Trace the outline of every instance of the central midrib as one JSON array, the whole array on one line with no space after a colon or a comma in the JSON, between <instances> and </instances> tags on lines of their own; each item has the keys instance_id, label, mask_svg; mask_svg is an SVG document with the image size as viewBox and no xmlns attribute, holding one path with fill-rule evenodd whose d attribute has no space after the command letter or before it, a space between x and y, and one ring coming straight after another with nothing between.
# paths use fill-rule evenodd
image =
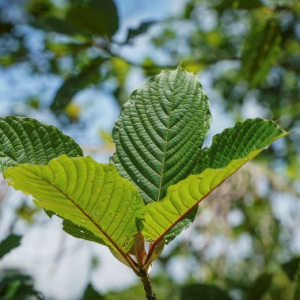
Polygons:
<instances>
[{"instance_id":1,"label":"central midrib","mask_svg":"<svg viewBox=\"0 0 300 300\"><path fill-rule=\"evenodd\" d=\"M87 219L90 220L90 221L110 242L122 256L126 259L126 255L122 249L119 246L107 233L99 224L95 222L93 218L90 217L88 213L77 204L75 200L74 200L69 196L57 187L47 180L42 178L40 179L45 181L51 186L66 197L69 201L70 200L73 205L83 214L84 214Z\"/></svg>"},{"instance_id":2,"label":"central midrib","mask_svg":"<svg viewBox=\"0 0 300 300\"><path fill-rule=\"evenodd\" d=\"M159 181L159 185L158 194L156 202L160 201L160 197L162 188L162 182L164 173L165 161L167 148L169 135L170 123L170 122L172 115L173 109L172 111L174 99L174 91L173 89L172 93L172 97L171 104L168 114L167 126L167 130L166 139L163 152L163 156L161 173ZM177 72L176 78L174 82L174 88L175 89L178 76L178 69ZM169 76L168 79L169 81Z\"/></svg>"}]
</instances>

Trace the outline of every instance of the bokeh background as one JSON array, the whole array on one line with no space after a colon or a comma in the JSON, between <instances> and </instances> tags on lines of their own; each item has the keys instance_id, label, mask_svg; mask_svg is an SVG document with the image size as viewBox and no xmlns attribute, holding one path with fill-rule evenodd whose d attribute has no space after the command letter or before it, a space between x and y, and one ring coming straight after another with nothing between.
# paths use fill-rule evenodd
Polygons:
<instances>
[{"instance_id":1,"label":"bokeh background","mask_svg":"<svg viewBox=\"0 0 300 300\"><path fill-rule=\"evenodd\" d=\"M178 238L166 247L161 257L153 266L152 275L158 299L191 300L195 299L242 300L300 300L300 100L300 2L296 0L80 0L0 0L0 116L14 115L32 117L60 128L80 144L86 155L91 155L100 162L106 162L115 150L111 138L111 131L123 105L133 91L162 69L173 69L180 64L189 71L197 74L210 99L213 123L205 144L209 145L213 135L243 119L259 117L276 120L282 128L292 132L286 138L275 143L257 159L247 165L201 203L195 223ZM113 258L105 247L69 236L62 231L61 219L55 217L51 219L33 205L31 199L9 188L1 177L0 190L0 241L8 237L10 245L21 244L0 260L0 299L98 300L145 299L142 287L132 272Z\"/></svg>"}]
</instances>

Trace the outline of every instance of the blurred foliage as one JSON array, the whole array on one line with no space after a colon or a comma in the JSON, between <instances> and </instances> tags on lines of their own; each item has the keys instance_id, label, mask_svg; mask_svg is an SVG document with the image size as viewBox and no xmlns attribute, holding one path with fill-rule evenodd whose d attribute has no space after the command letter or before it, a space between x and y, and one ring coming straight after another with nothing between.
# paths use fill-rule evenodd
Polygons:
<instances>
[{"instance_id":1,"label":"blurred foliage","mask_svg":"<svg viewBox=\"0 0 300 300\"><path fill-rule=\"evenodd\" d=\"M0 277L0 299L3 300L41 300L46 299L40 293L35 290L33 284L31 276L21 274L18 270L6 270L5 272L1 272Z\"/></svg>"},{"instance_id":2,"label":"blurred foliage","mask_svg":"<svg viewBox=\"0 0 300 300\"><path fill-rule=\"evenodd\" d=\"M0 243L0 259L1 259L7 254L15 248L16 248L20 245L20 241L22 237L17 235L12 234L10 235Z\"/></svg>"},{"instance_id":3,"label":"blurred foliage","mask_svg":"<svg viewBox=\"0 0 300 300\"><path fill-rule=\"evenodd\" d=\"M0 67L2 74L16 67L26 66L30 75L53 75L61 80L61 85L53 95L51 103L43 101L42 93L30 98L24 97L24 102L30 110L54 112L61 122L67 120L79 125L84 108L75 102L80 92L93 86L98 92L109 92L117 105L122 106L132 91L127 87L135 71L147 77L156 74L163 68L173 68L181 63L184 68L208 78L210 87L209 96L214 106L226 111L232 117L237 120L241 119L253 105L267 118L277 119L281 127L292 132L282 143L273 146L264 153L257 164L253 164L238 174L223 188L200 205L199 214L189 235L167 250L159 260L159 270L153 280L159 300L169 299L180 300L201 299L207 294L205 299L262 300L295 300L300 298L299 246L295 247L299 224L297 205L300 198L300 81L300 2L296 0L184 0L180 13L161 19L147 19L118 35L118 29L124 29L121 14L112 0L67 0L63 1L37 0L13 1L0 1ZM34 290L30 278L20 274L12 275L1 270L0 299L40 299ZM142 286L138 284L118 292L111 292L100 296L90 285L83 297L108 300L129 299L136 300L145 298ZM288 198L293 200L293 207L287 222L279 218L278 197L284 201ZM27 222L34 222L35 211L25 205L16 209L16 214ZM180 272L184 275L180 284L176 281L171 268L176 261L186 261ZM142 36L148 46L142 57L135 55ZM30 43L30 35L42 35L42 46L37 49L34 43ZM106 142L110 142L110 134L101 129L98 135ZM126 49L135 54L123 56ZM248 248L242 256L239 252L241 248ZM230 221L233 215L238 216L234 222ZM0 247L0 252L7 248Z\"/></svg>"}]
</instances>

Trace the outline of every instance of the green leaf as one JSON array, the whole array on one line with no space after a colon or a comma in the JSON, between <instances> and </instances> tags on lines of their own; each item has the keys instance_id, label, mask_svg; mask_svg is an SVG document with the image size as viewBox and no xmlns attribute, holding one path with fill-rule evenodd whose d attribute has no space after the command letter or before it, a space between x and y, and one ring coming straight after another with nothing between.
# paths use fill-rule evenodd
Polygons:
<instances>
[{"instance_id":1,"label":"green leaf","mask_svg":"<svg viewBox=\"0 0 300 300\"><path fill-rule=\"evenodd\" d=\"M261 300L266 292L268 291L271 285L273 276L270 274L264 273L257 278L252 286L248 291L246 295L246 300L253 300L253 299L257 300Z\"/></svg>"},{"instance_id":2,"label":"green leaf","mask_svg":"<svg viewBox=\"0 0 300 300\"><path fill-rule=\"evenodd\" d=\"M216 10L220 12L221 12L227 9L246 9L246 10L259 8L263 6L263 5L260 0L250 0L252 1L246 0L225 0L227 1L223 1L218 5L216 6Z\"/></svg>"},{"instance_id":3,"label":"green leaf","mask_svg":"<svg viewBox=\"0 0 300 300\"><path fill-rule=\"evenodd\" d=\"M22 237L17 235L12 234L10 235L0 243L0 259L1 259L7 254L11 251L16 248L20 245L20 240L21 242Z\"/></svg>"},{"instance_id":4,"label":"green leaf","mask_svg":"<svg viewBox=\"0 0 300 300\"><path fill-rule=\"evenodd\" d=\"M64 219L70 221L65 223L64 226L69 226L69 231L72 223L77 226L71 229L78 234L78 228L81 227L81 238L90 240L90 233L93 233L97 242L102 242L113 250L125 255L131 248L137 231L138 219L143 212L144 204L135 187L128 181L120 176L114 166L110 164L99 164L90 157L70 158L64 155L56 159L51 160L48 165L20 165L16 167L8 168L4 175L10 185L13 185L15 188L33 196L36 205L47 210L55 213Z\"/></svg>"},{"instance_id":5,"label":"green leaf","mask_svg":"<svg viewBox=\"0 0 300 300\"><path fill-rule=\"evenodd\" d=\"M124 43L128 43L132 41L132 40L138 36L143 34L146 33L149 28L157 22L155 21L147 21L142 23L138 26L139 27L132 29L131 27L128 31L126 39Z\"/></svg>"},{"instance_id":6,"label":"green leaf","mask_svg":"<svg viewBox=\"0 0 300 300\"><path fill-rule=\"evenodd\" d=\"M159 202L150 204L146 206L146 211L143 222L143 234L149 240L158 243L174 226L188 215L194 207L225 180L247 162L253 158L274 141L286 135L274 122L260 119L251 119L238 123L232 128L227 129L213 138L213 142L210 148L203 151L199 161L199 165L195 171L196 175L191 175L187 178L168 188L166 197Z\"/></svg>"},{"instance_id":7,"label":"green leaf","mask_svg":"<svg viewBox=\"0 0 300 300\"><path fill-rule=\"evenodd\" d=\"M294 280L300 265L300 257L296 257L291 260L283 264L282 267L284 271L291 281L293 281Z\"/></svg>"},{"instance_id":8,"label":"green leaf","mask_svg":"<svg viewBox=\"0 0 300 300\"><path fill-rule=\"evenodd\" d=\"M241 71L245 79L249 81L252 88L260 84L265 78L268 74L270 69L276 60L280 45L281 39L281 34L279 21L275 18L271 18L262 25L255 26L246 39L243 47L241 63L242 63L242 69Z\"/></svg>"},{"instance_id":9,"label":"green leaf","mask_svg":"<svg viewBox=\"0 0 300 300\"><path fill-rule=\"evenodd\" d=\"M51 105L51 109L55 111L59 111L65 109L66 107L72 100L75 95L92 84L98 83L100 81L101 77L99 69L100 65L106 60L102 57L98 57L90 61L88 65L84 66L81 71L77 74L73 76L66 79L60 87L56 93Z\"/></svg>"},{"instance_id":10,"label":"green leaf","mask_svg":"<svg viewBox=\"0 0 300 300\"><path fill-rule=\"evenodd\" d=\"M91 284L89 284L86 289L83 297L82 300L104 300L104 297L102 296L96 291L95 290Z\"/></svg>"},{"instance_id":11,"label":"green leaf","mask_svg":"<svg viewBox=\"0 0 300 300\"><path fill-rule=\"evenodd\" d=\"M149 80L145 85L135 91L131 96L130 100L125 104L113 131L113 138L116 145L116 152L112 159L121 175L135 184L146 203L159 201L164 197L169 186L188 176L195 167L203 142L211 123L211 118L208 99L196 76L180 68L173 71L163 71L158 75Z\"/></svg>"},{"instance_id":12,"label":"green leaf","mask_svg":"<svg viewBox=\"0 0 300 300\"><path fill-rule=\"evenodd\" d=\"M34 287L32 278L27 275L24 275L14 270L1 270L0 275L0 299L3 300L45 300L44 296L40 292L36 291Z\"/></svg>"},{"instance_id":13,"label":"green leaf","mask_svg":"<svg viewBox=\"0 0 300 300\"><path fill-rule=\"evenodd\" d=\"M194 299L201 300L232 300L230 296L224 291L212 285L200 284L192 284L194 285L189 285L182 288L181 299L182 300L196 300Z\"/></svg>"},{"instance_id":14,"label":"green leaf","mask_svg":"<svg viewBox=\"0 0 300 300\"><path fill-rule=\"evenodd\" d=\"M76 28L71 24L64 19L59 18L54 16L48 16L44 17L38 18L31 22L31 25L36 28L39 29L43 30L47 32L54 32L59 34L75 36L76 35L84 35L84 34L81 30Z\"/></svg>"},{"instance_id":15,"label":"green leaf","mask_svg":"<svg viewBox=\"0 0 300 300\"><path fill-rule=\"evenodd\" d=\"M119 27L119 21L116 6L112 0L89 0L87 1L82 1L75 4L71 5L64 17L58 17L54 15L47 15L43 17L39 17L32 21L31 25L42 30L72 36L81 36L90 37L94 35L110 37L115 34Z\"/></svg>"},{"instance_id":16,"label":"green leaf","mask_svg":"<svg viewBox=\"0 0 300 300\"><path fill-rule=\"evenodd\" d=\"M44 124L34 119L18 117L5 117L0 119L0 171L3 172L7 167L25 163L36 164L46 164L52 159L66 153L70 157L82 156L83 154L81 148L76 144L74 140L64 134L58 129L56 127Z\"/></svg>"},{"instance_id":17,"label":"green leaf","mask_svg":"<svg viewBox=\"0 0 300 300\"><path fill-rule=\"evenodd\" d=\"M116 6L112 0L91 0L87 1L83 1L79 4L72 6L67 13L66 20L75 27L87 33L85 34L111 37L115 34L119 27L119 22L117 10Z\"/></svg>"}]
</instances>

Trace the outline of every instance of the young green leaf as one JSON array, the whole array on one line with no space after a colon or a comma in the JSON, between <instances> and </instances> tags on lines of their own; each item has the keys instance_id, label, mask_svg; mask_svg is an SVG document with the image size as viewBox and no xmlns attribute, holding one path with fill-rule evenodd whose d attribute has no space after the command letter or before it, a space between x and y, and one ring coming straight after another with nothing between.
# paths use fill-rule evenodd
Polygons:
<instances>
[{"instance_id":1,"label":"young green leaf","mask_svg":"<svg viewBox=\"0 0 300 300\"><path fill-rule=\"evenodd\" d=\"M8 168L4 175L10 185L13 185L15 188L33 196L35 204L40 207L55 213L64 219L69 221L63 225L69 227L68 232L73 230L74 236L80 232L82 237L80 238L102 242L116 252L120 253L124 256L129 251L133 244L135 236L138 230L137 225L138 219L143 212L144 204L135 187L128 181L120 176L114 166L110 164L99 164L90 157L70 158L64 155L56 159L51 160L48 165L22 165ZM76 226L72 228L72 222Z\"/></svg>"},{"instance_id":2,"label":"young green leaf","mask_svg":"<svg viewBox=\"0 0 300 300\"><path fill-rule=\"evenodd\" d=\"M81 149L77 143L54 126L47 125L33 119L20 117L5 117L0 119L0 171L3 172L7 167L19 164L24 164L28 163L33 164L46 164L52 159L61 155L66 154L71 157L82 156L83 154Z\"/></svg>"},{"instance_id":3,"label":"young green leaf","mask_svg":"<svg viewBox=\"0 0 300 300\"><path fill-rule=\"evenodd\" d=\"M208 99L196 76L180 68L172 71L163 71L158 75L149 80L145 85L138 89L131 95L131 99L125 104L121 114L116 123L113 133L113 138L116 145L116 151L112 160L122 176L128 179L136 185L146 203L159 201L164 197L169 186L188 176L195 167L202 145L210 126L211 118Z\"/></svg>"},{"instance_id":4,"label":"young green leaf","mask_svg":"<svg viewBox=\"0 0 300 300\"><path fill-rule=\"evenodd\" d=\"M281 130L274 122L260 119L251 119L236 124L233 128L226 129L222 133L215 136L211 147L203 152L200 158L198 167L196 171L199 174L191 175L187 178L168 188L166 197L160 202L150 204L146 206L146 211L143 222L143 233L146 238L156 244L165 237L176 224L186 217L193 208L225 180L247 162L258 154L267 147L274 141L288 134Z\"/></svg>"},{"instance_id":5,"label":"young green leaf","mask_svg":"<svg viewBox=\"0 0 300 300\"><path fill-rule=\"evenodd\" d=\"M256 26L246 39L242 53L242 73L245 79L247 79L252 87L256 86L262 81L263 81L268 74L270 69L276 58L279 48L281 40L281 36L280 25L277 19L271 17L265 24Z\"/></svg>"}]
</instances>

